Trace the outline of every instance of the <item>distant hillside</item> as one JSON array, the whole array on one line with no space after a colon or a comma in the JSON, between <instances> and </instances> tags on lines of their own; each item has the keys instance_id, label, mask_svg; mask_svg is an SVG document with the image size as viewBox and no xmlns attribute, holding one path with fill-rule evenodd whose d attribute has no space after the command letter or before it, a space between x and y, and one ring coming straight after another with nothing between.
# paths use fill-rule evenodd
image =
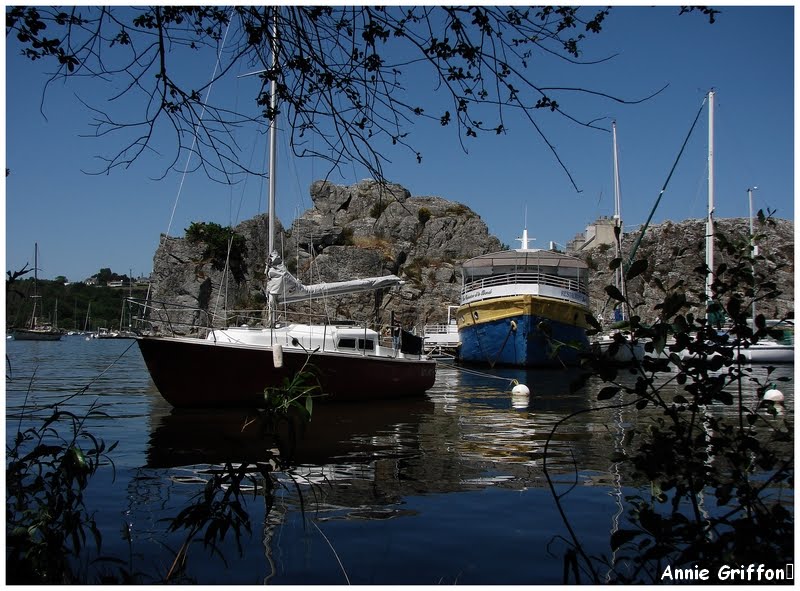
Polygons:
<instances>
[{"instance_id":1,"label":"distant hillside","mask_svg":"<svg viewBox=\"0 0 800 591\"><path fill-rule=\"evenodd\" d=\"M41 320L52 323L65 330L95 330L101 327L113 329L119 327L124 301L132 294L127 287L119 288L81 283L71 283L66 285L62 282L39 279L35 291L41 298L37 313ZM34 279L6 280L6 329L27 326L33 309L33 303L29 296L33 294ZM144 299L147 291L146 286L133 286L132 297ZM125 307L124 321L126 328L130 313Z\"/></svg>"}]
</instances>

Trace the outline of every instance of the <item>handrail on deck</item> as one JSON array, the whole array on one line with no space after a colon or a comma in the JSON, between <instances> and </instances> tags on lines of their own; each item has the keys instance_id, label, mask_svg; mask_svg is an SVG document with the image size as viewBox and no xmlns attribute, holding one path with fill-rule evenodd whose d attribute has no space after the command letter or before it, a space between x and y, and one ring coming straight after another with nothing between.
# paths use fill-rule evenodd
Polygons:
<instances>
[{"instance_id":1,"label":"handrail on deck","mask_svg":"<svg viewBox=\"0 0 800 591\"><path fill-rule=\"evenodd\" d=\"M461 294L463 295L469 292L489 287L494 287L504 285L533 284L544 285L575 291L589 296L588 283L585 279L577 278L569 278L543 273L511 273L499 275L495 275L467 283L462 287Z\"/></svg>"}]
</instances>

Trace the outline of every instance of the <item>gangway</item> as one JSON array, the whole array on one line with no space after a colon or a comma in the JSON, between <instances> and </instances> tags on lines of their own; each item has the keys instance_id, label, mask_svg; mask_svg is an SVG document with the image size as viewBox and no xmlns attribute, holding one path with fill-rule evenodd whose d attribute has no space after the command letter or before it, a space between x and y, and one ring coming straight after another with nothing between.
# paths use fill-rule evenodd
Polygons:
<instances>
[{"instance_id":1,"label":"gangway","mask_svg":"<svg viewBox=\"0 0 800 591\"><path fill-rule=\"evenodd\" d=\"M436 355L451 356L455 355L457 349L460 344L460 338L455 316L455 311L459 306L448 306L447 324L435 324L425 325L423 329L423 347L425 352L430 355Z\"/></svg>"}]
</instances>

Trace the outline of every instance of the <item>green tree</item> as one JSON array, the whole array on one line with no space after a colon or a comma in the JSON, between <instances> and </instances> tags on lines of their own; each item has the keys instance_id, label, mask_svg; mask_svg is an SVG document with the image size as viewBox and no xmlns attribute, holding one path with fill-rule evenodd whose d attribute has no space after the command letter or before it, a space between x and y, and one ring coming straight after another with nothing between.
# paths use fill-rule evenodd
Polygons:
<instances>
[{"instance_id":1,"label":"green tree","mask_svg":"<svg viewBox=\"0 0 800 591\"><path fill-rule=\"evenodd\" d=\"M101 268L99 272L94 276L98 281L101 285L105 285L109 281L113 280L113 274L110 268Z\"/></svg>"},{"instance_id":2,"label":"green tree","mask_svg":"<svg viewBox=\"0 0 800 591\"><path fill-rule=\"evenodd\" d=\"M353 162L362 164L377 179L383 179L384 148L401 147L420 162L423 157L410 132L415 122L423 120L455 128L460 145L481 134L506 134L505 120L512 111L521 113L572 181L567 167L542 129L543 118L558 116L590 128L600 129L596 122L565 110L562 104L571 94L591 94L601 102L632 103L646 99L627 100L573 84L571 88L548 88L537 82L532 66L540 55L556 56L566 63L581 63L585 44L601 30L612 8L452 6L237 6L229 8L194 6L109 7L84 6L70 9L39 7L11 7L6 10L8 51L19 50L31 60L47 60L56 67L48 83L91 80L91 94L81 99L94 110L96 136L118 135L122 149L105 159L105 171L127 166L144 153L161 126L174 128L175 150L164 158L164 174L188 153L196 154L206 174L229 183L233 173L247 171L232 132L244 123L264 124L279 113L291 132L290 144L297 156L312 156L328 161L332 169ZM247 107L232 110L228 105L207 100L211 85L244 72L259 72L260 88ZM193 79L184 66L189 58L214 60L219 56L220 62L213 80ZM130 98L119 112L97 89L104 84ZM430 93L408 92L426 77L435 81ZM272 105L269 87L276 82L277 107ZM699 9L713 23L718 10ZM272 48L278 51L277 65L272 64ZM313 145L305 140L310 133L317 139ZM675 7L678 14L695 9Z\"/></svg>"}]
</instances>

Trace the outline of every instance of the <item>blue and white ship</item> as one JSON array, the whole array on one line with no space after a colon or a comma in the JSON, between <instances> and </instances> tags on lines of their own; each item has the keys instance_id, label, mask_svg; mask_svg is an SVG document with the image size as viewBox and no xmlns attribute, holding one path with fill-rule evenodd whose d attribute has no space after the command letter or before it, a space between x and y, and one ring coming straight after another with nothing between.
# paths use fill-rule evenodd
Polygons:
<instances>
[{"instance_id":1,"label":"blue and white ship","mask_svg":"<svg viewBox=\"0 0 800 591\"><path fill-rule=\"evenodd\" d=\"M470 259L463 264L463 282L459 307L456 314L461 344L458 360L467 363L493 366L536 367L572 365L578 364L580 353L589 347L586 317L589 313L588 265L580 259L554 250L530 249L527 228L520 239L522 248L483 255Z\"/></svg>"}]
</instances>

